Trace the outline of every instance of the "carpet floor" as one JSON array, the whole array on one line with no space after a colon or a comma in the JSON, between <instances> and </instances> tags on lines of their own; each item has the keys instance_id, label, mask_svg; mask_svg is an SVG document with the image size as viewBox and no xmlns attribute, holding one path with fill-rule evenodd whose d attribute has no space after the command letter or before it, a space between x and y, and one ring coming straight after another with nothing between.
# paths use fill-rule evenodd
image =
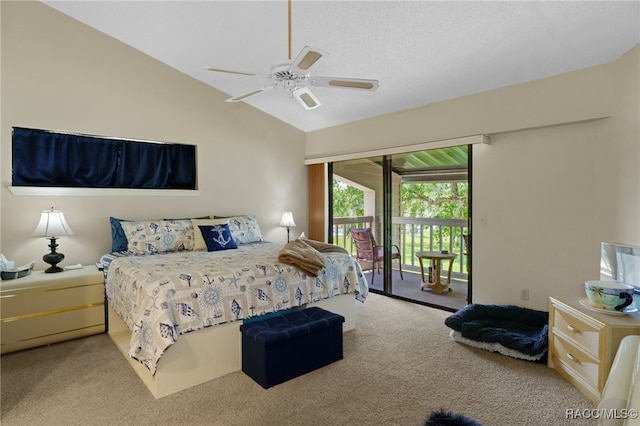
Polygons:
<instances>
[{"instance_id":1,"label":"carpet floor","mask_svg":"<svg viewBox=\"0 0 640 426\"><path fill-rule=\"evenodd\" d=\"M442 408L466 415L488 426L539 425L593 425L593 420L567 418L567 410L589 410L596 407L584 395L545 365L510 358L453 342L443 321L451 313L370 293L366 302L360 306L357 328L344 334L344 359L325 367L266 390L239 371L167 397L155 400L108 337L104 334L5 355L0 358L0 408L2 425L316 425L420 425L431 412Z\"/></svg>"}]
</instances>

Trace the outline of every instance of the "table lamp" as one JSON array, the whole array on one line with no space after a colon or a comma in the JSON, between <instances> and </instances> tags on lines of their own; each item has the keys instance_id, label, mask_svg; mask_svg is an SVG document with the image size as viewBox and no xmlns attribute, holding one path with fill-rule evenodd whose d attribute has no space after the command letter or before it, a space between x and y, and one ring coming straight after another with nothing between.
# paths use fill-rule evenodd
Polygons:
<instances>
[{"instance_id":1,"label":"table lamp","mask_svg":"<svg viewBox=\"0 0 640 426\"><path fill-rule=\"evenodd\" d=\"M49 239L51 252L44 255L43 260L51 266L43 272L48 273L62 272L63 268L57 266L64 258L64 254L56 252L58 245L56 242L57 237L72 235L74 234L65 219L63 212L59 210L54 210L52 206L51 210L47 210L42 212L39 223L32 234L33 237L44 237Z\"/></svg>"},{"instance_id":2,"label":"table lamp","mask_svg":"<svg viewBox=\"0 0 640 426\"><path fill-rule=\"evenodd\" d=\"M285 211L282 216L281 223L280 221L280 226L286 227L287 229L287 242L291 241L290 240L290 227L295 227L296 225L294 221L293 215L291 211Z\"/></svg>"}]
</instances>

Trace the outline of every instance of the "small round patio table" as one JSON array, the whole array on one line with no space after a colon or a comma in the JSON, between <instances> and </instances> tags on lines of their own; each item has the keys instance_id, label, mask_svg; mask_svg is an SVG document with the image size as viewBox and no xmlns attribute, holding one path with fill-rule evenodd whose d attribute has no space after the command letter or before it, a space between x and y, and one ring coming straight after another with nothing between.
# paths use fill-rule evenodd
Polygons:
<instances>
[{"instance_id":1,"label":"small round patio table","mask_svg":"<svg viewBox=\"0 0 640 426\"><path fill-rule=\"evenodd\" d=\"M451 291L450 285L453 261L457 257L457 253L443 253L440 251L422 251L415 254L419 260L422 279L421 290L428 289L426 288L433 290L436 294L440 294L445 290ZM425 281L423 259L429 259L431 263L434 278L433 282ZM447 279L447 283L443 283L441 280L441 261L449 259L449 265Z\"/></svg>"}]
</instances>

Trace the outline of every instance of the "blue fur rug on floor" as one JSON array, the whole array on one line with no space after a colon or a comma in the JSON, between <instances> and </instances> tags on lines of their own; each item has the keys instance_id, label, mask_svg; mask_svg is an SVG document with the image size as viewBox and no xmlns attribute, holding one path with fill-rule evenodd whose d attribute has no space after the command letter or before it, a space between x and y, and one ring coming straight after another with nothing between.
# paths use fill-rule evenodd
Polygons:
<instances>
[{"instance_id":1,"label":"blue fur rug on floor","mask_svg":"<svg viewBox=\"0 0 640 426\"><path fill-rule=\"evenodd\" d=\"M448 411L441 409L443 410L433 411L431 414L426 420L423 426L483 426L482 423L458 413L454 413L450 411Z\"/></svg>"},{"instance_id":2,"label":"blue fur rug on floor","mask_svg":"<svg viewBox=\"0 0 640 426\"><path fill-rule=\"evenodd\" d=\"M452 339L488 350L497 351L506 355L528 360L544 362L548 345L548 313L510 305L490 305L470 304L445 319L445 325L452 329Z\"/></svg>"}]
</instances>

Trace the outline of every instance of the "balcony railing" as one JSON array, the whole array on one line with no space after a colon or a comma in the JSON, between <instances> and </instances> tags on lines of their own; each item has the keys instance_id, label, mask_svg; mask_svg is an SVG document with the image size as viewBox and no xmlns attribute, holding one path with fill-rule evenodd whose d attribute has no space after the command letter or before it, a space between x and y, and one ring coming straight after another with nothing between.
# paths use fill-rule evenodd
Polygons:
<instances>
[{"instance_id":1,"label":"balcony railing","mask_svg":"<svg viewBox=\"0 0 640 426\"><path fill-rule=\"evenodd\" d=\"M456 278L466 279L468 275L467 267L468 251L465 245L463 235L468 233L467 220L463 219L432 219L424 218L392 217L392 244L397 244L402 254L403 268L407 270L419 271L419 262L415 254L421 251L437 251L446 250L458 254L453 266L453 273ZM355 254L355 248L349 234L349 229L353 227L364 228L371 227L375 235L381 235L377 231L382 228L374 222L374 217L370 216L358 217L334 218L332 231L333 243L338 245Z\"/></svg>"}]
</instances>

